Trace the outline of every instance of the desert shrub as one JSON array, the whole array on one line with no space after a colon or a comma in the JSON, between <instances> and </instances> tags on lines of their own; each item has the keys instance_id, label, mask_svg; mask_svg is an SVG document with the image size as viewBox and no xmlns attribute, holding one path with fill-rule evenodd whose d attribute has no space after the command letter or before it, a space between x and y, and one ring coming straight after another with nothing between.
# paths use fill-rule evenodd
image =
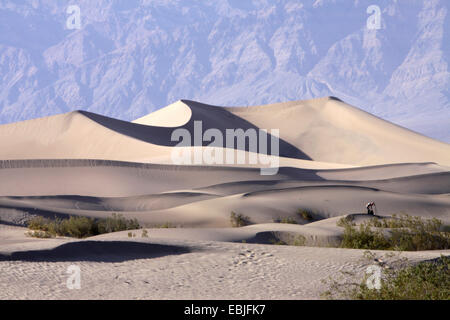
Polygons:
<instances>
[{"instance_id":1,"label":"desert shrub","mask_svg":"<svg viewBox=\"0 0 450 320\"><path fill-rule=\"evenodd\" d=\"M347 296L352 299L375 300L450 300L450 257L440 256L442 257L434 261L429 261L416 264L416 265L401 269L389 269L384 271L384 276L381 280L381 287L379 290L373 289L369 289L366 284L366 279L363 280L359 286L349 291Z\"/></svg>"},{"instance_id":2,"label":"desert shrub","mask_svg":"<svg viewBox=\"0 0 450 320\"><path fill-rule=\"evenodd\" d=\"M298 235L292 235L285 237L284 236L282 240L278 235L270 240L271 244L278 245L283 245L300 246L304 246L306 242L306 238L302 235L296 234Z\"/></svg>"},{"instance_id":3,"label":"desert shrub","mask_svg":"<svg viewBox=\"0 0 450 320\"><path fill-rule=\"evenodd\" d=\"M356 225L353 221L353 216L344 216L337 221L336 225L342 227L350 226L354 226Z\"/></svg>"},{"instance_id":4,"label":"desert shrub","mask_svg":"<svg viewBox=\"0 0 450 320\"><path fill-rule=\"evenodd\" d=\"M372 249L387 250L391 248L391 244L384 236L381 232L377 230L373 231L370 226L363 224L360 225L359 228L347 223L344 227L343 240L342 238L341 247L345 248L362 249Z\"/></svg>"},{"instance_id":5,"label":"desert shrub","mask_svg":"<svg viewBox=\"0 0 450 320\"><path fill-rule=\"evenodd\" d=\"M174 226L169 222L165 222L165 223L159 226L159 228L174 228Z\"/></svg>"},{"instance_id":6,"label":"desert shrub","mask_svg":"<svg viewBox=\"0 0 450 320\"><path fill-rule=\"evenodd\" d=\"M167 221L161 224L153 224L147 225L149 224L145 225L150 228L182 228L183 226L181 224L177 225Z\"/></svg>"},{"instance_id":7,"label":"desert shrub","mask_svg":"<svg viewBox=\"0 0 450 320\"><path fill-rule=\"evenodd\" d=\"M76 217L72 216L68 219L60 220L60 224L56 224L57 228L56 230L56 234L64 236L79 238L89 237L98 234L98 228L94 219L85 217Z\"/></svg>"},{"instance_id":8,"label":"desert shrub","mask_svg":"<svg viewBox=\"0 0 450 320\"><path fill-rule=\"evenodd\" d=\"M280 239L278 239L272 238L274 239L270 239L271 244L276 245L288 245L288 243Z\"/></svg>"},{"instance_id":9,"label":"desert shrub","mask_svg":"<svg viewBox=\"0 0 450 320\"><path fill-rule=\"evenodd\" d=\"M148 233L147 229L143 229L142 232L141 237L146 238L148 238Z\"/></svg>"},{"instance_id":10,"label":"desert shrub","mask_svg":"<svg viewBox=\"0 0 450 320\"><path fill-rule=\"evenodd\" d=\"M98 233L100 234L104 233L108 233L127 230L139 229L140 225L136 219L127 219L120 214L113 213L112 216L105 219L98 220Z\"/></svg>"},{"instance_id":11,"label":"desert shrub","mask_svg":"<svg viewBox=\"0 0 450 320\"><path fill-rule=\"evenodd\" d=\"M51 238L53 237L49 232L37 230L32 230L34 231L29 231L25 233L26 235L30 237L41 238Z\"/></svg>"},{"instance_id":12,"label":"desert shrub","mask_svg":"<svg viewBox=\"0 0 450 320\"><path fill-rule=\"evenodd\" d=\"M395 213L392 218L378 219L372 219L366 222L367 224L374 227L383 228L392 228L390 229L399 228L403 228L418 229L431 232L436 231L440 231L442 227L442 221L435 218L427 219L417 216L411 216L404 214L397 216Z\"/></svg>"},{"instance_id":13,"label":"desert shrub","mask_svg":"<svg viewBox=\"0 0 450 320\"><path fill-rule=\"evenodd\" d=\"M421 217L413 217L406 215L398 217L394 216L393 218L380 220L376 219L371 219L364 222L357 227L353 221L346 217L339 220L336 224L344 228L343 238L340 246L346 248L365 249L394 250L411 251L425 250L450 249L450 233L445 231L440 231L443 223L437 219L425 219ZM383 229L389 229L389 235L384 234Z\"/></svg>"},{"instance_id":14,"label":"desert shrub","mask_svg":"<svg viewBox=\"0 0 450 320\"><path fill-rule=\"evenodd\" d=\"M137 229L140 228L139 224L136 219L127 219L118 214L113 214L112 216L105 219L95 219L86 217L72 216L67 219L62 219L56 218L52 220L40 216L33 218L28 221L28 228L32 230L44 232L52 237L57 236L63 236L79 238L83 238L105 233L127 230Z\"/></svg>"},{"instance_id":15,"label":"desert shrub","mask_svg":"<svg viewBox=\"0 0 450 320\"><path fill-rule=\"evenodd\" d=\"M298 235L294 237L291 245L298 246L304 246L306 242L306 238L302 235Z\"/></svg>"},{"instance_id":16,"label":"desert shrub","mask_svg":"<svg viewBox=\"0 0 450 320\"><path fill-rule=\"evenodd\" d=\"M418 229L394 229L391 231L391 235L390 239L393 245L393 248L397 250L410 251L432 250L443 249L450 249L450 233L446 232L432 231L426 231Z\"/></svg>"},{"instance_id":17,"label":"desert shrub","mask_svg":"<svg viewBox=\"0 0 450 320\"><path fill-rule=\"evenodd\" d=\"M60 228L59 226L61 222L61 220L55 217L55 219L53 220L45 218L41 216L37 216L30 219L27 223L27 227L32 230L37 231L41 231L32 233L34 237L41 237L37 235L42 235L42 231L48 235L45 237L53 237L59 234L60 234Z\"/></svg>"},{"instance_id":18,"label":"desert shrub","mask_svg":"<svg viewBox=\"0 0 450 320\"><path fill-rule=\"evenodd\" d=\"M280 218L274 219L274 222L277 223L294 224L298 224L298 223L294 218L290 217L286 217L284 218Z\"/></svg>"},{"instance_id":19,"label":"desert shrub","mask_svg":"<svg viewBox=\"0 0 450 320\"><path fill-rule=\"evenodd\" d=\"M235 212L231 212L230 219L230 220L232 227L240 227L248 225L251 223L249 217L242 214L236 214Z\"/></svg>"},{"instance_id":20,"label":"desert shrub","mask_svg":"<svg viewBox=\"0 0 450 320\"><path fill-rule=\"evenodd\" d=\"M365 275L359 283L352 280L358 275L353 271L341 271L341 275L351 276L351 279L344 280L334 277L328 285L329 289L322 293L322 297L330 299L385 300L450 300L450 257L441 255L440 258L413 264L407 263L408 259L405 258L387 263L376 258L378 265L381 269L380 285L379 289L368 286L368 279L371 275L371 273ZM372 257L365 257L373 260L373 254L368 252Z\"/></svg>"},{"instance_id":21,"label":"desert shrub","mask_svg":"<svg viewBox=\"0 0 450 320\"><path fill-rule=\"evenodd\" d=\"M27 224L28 228L32 230L38 230L48 232L50 227L51 227L51 220L45 218L41 216L37 216L30 219Z\"/></svg>"},{"instance_id":22,"label":"desert shrub","mask_svg":"<svg viewBox=\"0 0 450 320\"><path fill-rule=\"evenodd\" d=\"M298 209L297 214L303 219L307 221L312 221L314 220L313 216L313 212L309 210L305 209Z\"/></svg>"}]
</instances>

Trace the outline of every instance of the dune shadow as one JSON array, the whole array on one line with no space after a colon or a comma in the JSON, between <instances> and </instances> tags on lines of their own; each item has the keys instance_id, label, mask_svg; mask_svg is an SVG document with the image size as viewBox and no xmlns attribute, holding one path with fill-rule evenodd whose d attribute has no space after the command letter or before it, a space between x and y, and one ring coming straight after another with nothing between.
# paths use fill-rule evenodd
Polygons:
<instances>
[{"instance_id":1,"label":"dune shadow","mask_svg":"<svg viewBox=\"0 0 450 320\"><path fill-rule=\"evenodd\" d=\"M241 129L245 131L252 129L258 132L260 128L240 117L221 107L212 106L188 100L181 100L192 109L192 115L189 121L184 125L177 127L166 127L148 126L107 117L86 111L79 111L85 116L103 126L120 133L148 143L164 146L175 146L180 142L171 140L172 133L176 128L185 129L190 133L193 141L194 133L194 121L202 120L202 130L203 132L209 129L215 129L220 131L223 137L227 136L226 129ZM293 145L279 137L279 156L308 160L312 160L308 155ZM240 147L234 140L234 148L245 151L249 151L249 141L246 137L245 146ZM268 132L266 144L268 154L273 154L271 148L271 142L272 136ZM201 146L207 146L212 142L208 141L201 141ZM256 146L257 152L261 152L259 144ZM265 129L281 129L279 128L262 128ZM224 138L223 146L226 146Z\"/></svg>"},{"instance_id":2,"label":"dune shadow","mask_svg":"<svg viewBox=\"0 0 450 320\"><path fill-rule=\"evenodd\" d=\"M309 181L324 181L327 179L325 179L318 174L320 170L307 169L292 167L280 167L277 174L282 175L288 177L291 179Z\"/></svg>"},{"instance_id":3,"label":"dune shadow","mask_svg":"<svg viewBox=\"0 0 450 320\"><path fill-rule=\"evenodd\" d=\"M41 216L45 218L53 219L58 218L63 219L69 217L70 215L66 213L59 212L57 207L54 211L42 209L23 206L15 205L3 204L2 202L2 198L0 198L0 210L5 209L12 209L20 212L25 214L30 217L35 216ZM30 196L29 199L31 198Z\"/></svg>"},{"instance_id":4,"label":"dune shadow","mask_svg":"<svg viewBox=\"0 0 450 320\"><path fill-rule=\"evenodd\" d=\"M331 100L337 101L340 102L345 102L337 97L333 96L329 96L328 99Z\"/></svg>"},{"instance_id":5,"label":"dune shadow","mask_svg":"<svg viewBox=\"0 0 450 320\"><path fill-rule=\"evenodd\" d=\"M81 241L66 243L50 249L23 251L14 252L10 255L6 254L0 254L0 261L6 261L53 262L79 261L100 262L122 262L130 260L156 258L171 255L177 255L191 252L188 248L181 246L147 243L127 241L89 241Z\"/></svg>"}]
</instances>

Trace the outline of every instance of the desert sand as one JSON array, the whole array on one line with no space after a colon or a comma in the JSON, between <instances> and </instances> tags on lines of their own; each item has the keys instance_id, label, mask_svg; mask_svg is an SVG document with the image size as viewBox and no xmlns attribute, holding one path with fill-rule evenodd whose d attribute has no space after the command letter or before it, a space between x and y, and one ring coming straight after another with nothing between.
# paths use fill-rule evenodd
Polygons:
<instances>
[{"instance_id":1,"label":"desert sand","mask_svg":"<svg viewBox=\"0 0 450 320\"><path fill-rule=\"evenodd\" d=\"M322 281L343 271L350 271L362 277L369 262L363 259L363 250L334 248L338 243L343 230L335 224L340 217L348 215L365 218L365 204L370 201L376 202L376 214L382 217L402 213L429 218L435 217L450 225L450 145L429 138L376 117L332 97L249 107L219 107L186 100L182 100L132 122L123 121L84 111L79 111L0 126L0 299L117 299L319 299L326 286ZM273 175L261 175L260 164L174 164L171 157L174 150L203 150L208 146L178 147L170 136L175 129L183 128L194 134L194 121L201 121L204 129L214 128L223 133L228 129L279 129L279 171ZM37 239L26 236L24 225L29 217L39 215L48 217L76 215L100 218L119 212L128 218L135 218L148 230L149 238L140 237L142 230L132 231L137 237L129 237L127 231L107 234L80 240L67 238ZM66 268L72 264L79 265L82 272L82 289L68 290ZM450 251L402 252L410 261L420 261L437 257ZM249 217L251 225L232 229L229 218L232 211ZM306 237L305 246L280 246L271 244L277 239L284 240L299 235ZM298 217L298 209L305 209L312 213L313 222ZM285 218L296 219L298 224L274 223ZM158 228L165 223L177 228ZM242 150L249 158L251 150Z\"/></svg>"}]
</instances>

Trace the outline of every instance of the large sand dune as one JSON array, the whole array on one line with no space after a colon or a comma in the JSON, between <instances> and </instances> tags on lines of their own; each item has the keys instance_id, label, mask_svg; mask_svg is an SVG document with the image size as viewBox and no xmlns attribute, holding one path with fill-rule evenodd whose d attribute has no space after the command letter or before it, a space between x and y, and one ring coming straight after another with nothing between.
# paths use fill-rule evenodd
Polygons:
<instances>
[{"instance_id":1,"label":"large sand dune","mask_svg":"<svg viewBox=\"0 0 450 320\"><path fill-rule=\"evenodd\" d=\"M437 217L447 221L449 214L450 174L450 146L420 135L371 115L334 98L323 98L313 100L288 102L264 106L227 108L207 105L192 101L182 100L133 122L122 121L82 111L0 126L0 151L0 211L8 219L19 211L23 217L29 214L106 216L114 212L121 212L151 226L170 222L174 225L196 227L225 227L229 225L229 216L232 210L249 216L254 223L271 223L279 217L295 217L297 210L301 208L314 211L318 220L350 213L364 212L365 202L376 201L379 214L403 213ZM194 134L194 121L202 120L203 130L215 128L224 134L227 129L279 129L280 141L280 167L276 175L261 175L258 164L220 165L176 165L171 162L171 154L177 142L171 140L171 132L176 128L183 128ZM206 148L208 142L192 149Z\"/></svg>"},{"instance_id":2,"label":"large sand dune","mask_svg":"<svg viewBox=\"0 0 450 320\"><path fill-rule=\"evenodd\" d=\"M1 159L93 159L150 161L153 157L170 156L171 148L178 143L170 139L174 128L185 128L193 134L193 121L202 121L203 129L215 128L223 132L228 128L280 130L280 156L289 158L355 165L370 165L390 163L429 162L450 166L450 145L436 141L383 120L333 98L325 98L312 100L288 102L265 106L224 108L183 100L140 119L133 123L114 119L88 112L80 111L0 126L0 136L6 137L0 141Z\"/></svg>"},{"instance_id":3,"label":"large sand dune","mask_svg":"<svg viewBox=\"0 0 450 320\"><path fill-rule=\"evenodd\" d=\"M253 243L248 250L257 251L273 241L300 234L308 238L307 246L336 245L342 231L335 225L340 216L351 214L358 216L364 214L366 202L375 201L380 218L400 213L439 219L450 225L450 145L436 141L368 114L337 99L328 98L251 107L219 107L183 100L132 122L122 121L83 111L75 112L0 126L0 218L3 224L0 234L2 269L11 270L11 260L29 261L20 268L52 260L63 264L69 261L85 261L91 267L101 262L121 262L132 268L131 260L174 261L201 259L202 255L221 261L240 250L240 242ZM194 147L176 148L177 141L170 141L173 129L185 129L194 135L196 121L202 121L202 129L216 129L223 134L229 129L279 129L280 167L275 175L262 175L258 163L202 165L174 164L171 157L174 150L205 151L209 141ZM76 215L100 218L110 216L114 211L135 219L150 229L150 240L127 239L127 232L99 236L80 243L71 239L34 239L24 236L24 228L3 225L23 225L31 215L42 215L47 217ZM304 255L322 267L330 254L337 262L327 270L323 269L305 288L313 288L323 276L348 264L356 255L345 251L330 251L291 248L282 250L284 259L291 255ZM230 228L231 211L248 216L252 225L242 228ZM268 265L261 269L266 277L276 276L269 269L283 268L284 265L269 263L265 256L257 261ZM313 222L300 218L298 209L308 210L313 217ZM294 295L297 285L288 297L308 298L308 289ZM0 297L19 297L18 291L1 291ZM296 225L273 223L288 218L296 220ZM177 275L192 275L192 270L176 269ZM96 252L106 251L104 259L95 259ZM277 287L270 292L286 298ZM236 148L250 155L247 145ZM174 290L185 298L197 296ZM164 223L178 228L158 229ZM68 297L58 292L47 297ZM208 253L215 245L221 253ZM165 291L158 297L175 297ZM277 249L264 249L274 256ZM214 291L208 297L223 297ZM418 259L430 256L424 253L417 255ZM90 292L88 296L99 297L96 292ZM203 268L209 268L212 264L206 261ZM28 297L40 297L37 291ZM123 296L117 290L112 297ZM250 299L259 295L241 295ZM240 268L238 263L229 266ZM311 297L317 297L317 289ZM293 266L289 261L284 266Z\"/></svg>"}]
</instances>

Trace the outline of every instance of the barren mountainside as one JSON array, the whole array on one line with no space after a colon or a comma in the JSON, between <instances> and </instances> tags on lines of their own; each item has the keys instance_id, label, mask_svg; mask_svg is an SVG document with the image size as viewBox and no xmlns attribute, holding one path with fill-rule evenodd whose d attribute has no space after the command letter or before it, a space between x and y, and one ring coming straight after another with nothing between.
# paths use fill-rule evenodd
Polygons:
<instances>
[{"instance_id":1,"label":"barren mountainside","mask_svg":"<svg viewBox=\"0 0 450 320\"><path fill-rule=\"evenodd\" d=\"M242 106L314 98L332 95L372 113L426 135L448 142L450 120L449 25L449 5L447 0L420 1L416 0L379 1L381 24L378 30L367 29L367 21L373 14L366 11L373 1L335 1L327 0L305 1L242 1L232 0L210 1L140 1L136 0L66 1L22 1L4 0L0 5L0 122L5 123L45 116L81 109L125 120L136 119L180 99L189 99L217 105ZM69 30L65 24L71 15L65 12L70 4L80 7L80 29Z\"/></svg>"}]
</instances>

